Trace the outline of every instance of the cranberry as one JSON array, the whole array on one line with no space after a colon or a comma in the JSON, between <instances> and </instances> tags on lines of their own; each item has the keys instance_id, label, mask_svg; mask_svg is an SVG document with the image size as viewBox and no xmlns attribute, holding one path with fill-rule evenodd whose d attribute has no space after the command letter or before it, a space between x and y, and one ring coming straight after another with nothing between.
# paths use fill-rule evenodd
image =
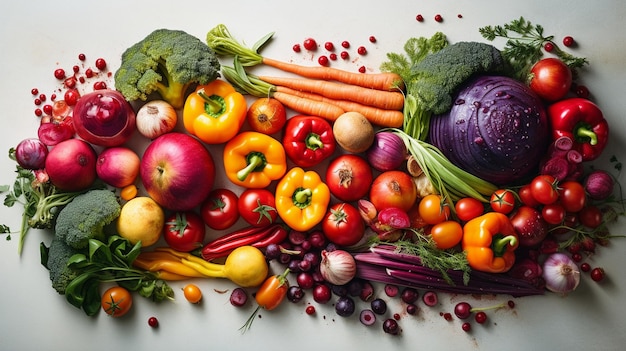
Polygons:
<instances>
[{"instance_id":1,"label":"cranberry","mask_svg":"<svg viewBox=\"0 0 626 351\"><path fill-rule=\"evenodd\" d=\"M75 87L77 82L76 78L74 76L67 78L64 82L64 86L69 89L71 89Z\"/></svg>"},{"instance_id":2,"label":"cranberry","mask_svg":"<svg viewBox=\"0 0 626 351\"><path fill-rule=\"evenodd\" d=\"M590 93L588 88L586 86L582 85L577 85L575 91L575 93L578 97L583 98L588 98Z\"/></svg>"},{"instance_id":3,"label":"cranberry","mask_svg":"<svg viewBox=\"0 0 626 351\"><path fill-rule=\"evenodd\" d=\"M463 16L462 14L458 14L457 17L458 18L460 19L464 17Z\"/></svg>"},{"instance_id":4,"label":"cranberry","mask_svg":"<svg viewBox=\"0 0 626 351\"><path fill-rule=\"evenodd\" d=\"M41 105L42 101L38 98L35 98L34 100L34 104L38 106Z\"/></svg>"},{"instance_id":5,"label":"cranberry","mask_svg":"<svg viewBox=\"0 0 626 351\"><path fill-rule=\"evenodd\" d=\"M55 101L57 96L56 94L51 94L50 99L53 101Z\"/></svg>"},{"instance_id":6,"label":"cranberry","mask_svg":"<svg viewBox=\"0 0 626 351\"><path fill-rule=\"evenodd\" d=\"M337 54L335 53L331 53L329 54L329 58L332 62L333 61L337 60Z\"/></svg>"},{"instance_id":7,"label":"cranberry","mask_svg":"<svg viewBox=\"0 0 626 351\"><path fill-rule=\"evenodd\" d=\"M418 14L417 16L416 14L416 19L418 22L422 22L424 21L424 17L420 14Z\"/></svg>"},{"instance_id":8,"label":"cranberry","mask_svg":"<svg viewBox=\"0 0 626 351\"><path fill-rule=\"evenodd\" d=\"M455 315L460 319L467 319L471 314L471 306L469 303L465 302L461 302L457 304L456 303L454 310Z\"/></svg>"},{"instance_id":9,"label":"cranberry","mask_svg":"<svg viewBox=\"0 0 626 351\"><path fill-rule=\"evenodd\" d=\"M349 58L349 53L347 51L343 51L340 53L340 57L345 60Z\"/></svg>"},{"instance_id":10,"label":"cranberry","mask_svg":"<svg viewBox=\"0 0 626 351\"><path fill-rule=\"evenodd\" d=\"M347 41L342 41L341 45L342 47L347 49L348 48L350 47L350 43Z\"/></svg>"},{"instance_id":11,"label":"cranberry","mask_svg":"<svg viewBox=\"0 0 626 351\"><path fill-rule=\"evenodd\" d=\"M85 77L81 76L80 78L79 76L79 82L82 83L80 84L85 83Z\"/></svg>"},{"instance_id":12,"label":"cranberry","mask_svg":"<svg viewBox=\"0 0 626 351\"><path fill-rule=\"evenodd\" d=\"M301 48L300 44L294 44L292 47L292 49L293 51L298 53L301 52Z\"/></svg>"},{"instance_id":13,"label":"cranberry","mask_svg":"<svg viewBox=\"0 0 626 351\"><path fill-rule=\"evenodd\" d=\"M312 293L314 301L318 303L323 304L328 303L332 297L332 292L330 288L326 285L324 284L319 284L314 287Z\"/></svg>"},{"instance_id":14,"label":"cranberry","mask_svg":"<svg viewBox=\"0 0 626 351\"><path fill-rule=\"evenodd\" d=\"M106 69L107 64L105 60L102 58L98 58L95 62L95 66L101 71Z\"/></svg>"},{"instance_id":15,"label":"cranberry","mask_svg":"<svg viewBox=\"0 0 626 351\"><path fill-rule=\"evenodd\" d=\"M40 93L39 98L42 102L45 101L46 101L46 96L45 94L41 94Z\"/></svg>"},{"instance_id":16,"label":"cranberry","mask_svg":"<svg viewBox=\"0 0 626 351\"><path fill-rule=\"evenodd\" d=\"M311 315L315 314L316 310L314 306L312 305L308 305L305 310L306 314Z\"/></svg>"},{"instance_id":17,"label":"cranberry","mask_svg":"<svg viewBox=\"0 0 626 351\"><path fill-rule=\"evenodd\" d=\"M334 49L334 44L331 42L326 42L324 45L325 49L329 51L333 51Z\"/></svg>"},{"instance_id":18,"label":"cranberry","mask_svg":"<svg viewBox=\"0 0 626 351\"><path fill-rule=\"evenodd\" d=\"M158 327L159 323L157 318L155 317L150 317L148 320L148 325L153 328L154 328Z\"/></svg>"},{"instance_id":19,"label":"cranberry","mask_svg":"<svg viewBox=\"0 0 626 351\"><path fill-rule=\"evenodd\" d=\"M34 112L36 116L41 117L43 115L43 111L41 109L37 108Z\"/></svg>"},{"instance_id":20,"label":"cranberry","mask_svg":"<svg viewBox=\"0 0 626 351\"><path fill-rule=\"evenodd\" d=\"M589 263L585 262L580 265L580 269L584 272L589 272L591 269L591 267Z\"/></svg>"},{"instance_id":21,"label":"cranberry","mask_svg":"<svg viewBox=\"0 0 626 351\"><path fill-rule=\"evenodd\" d=\"M91 68L87 68L85 72L85 76L88 78L92 78L94 74L92 69Z\"/></svg>"},{"instance_id":22,"label":"cranberry","mask_svg":"<svg viewBox=\"0 0 626 351\"><path fill-rule=\"evenodd\" d=\"M554 49L554 44L552 42L548 42L544 44L544 50L547 52L552 52Z\"/></svg>"},{"instance_id":23,"label":"cranberry","mask_svg":"<svg viewBox=\"0 0 626 351\"><path fill-rule=\"evenodd\" d=\"M389 318L390 319L386 319L383 323L383 330L384 332L389 334L396 335L400 333L400 329L398 324L396 320Z\"/></svg>"},{"instance_id":24,"label":"cranberry","mask_svg":"<svg viewBox=\"0 0 626 351\"><path fill-rule=\"evenodd\" d=\"M410 303L411 304L407 304L406 308L406 312L410 315L414 315L416 314L418 310L417 305Z\"/></svg>"},{"instance_id":25,"label":"cranberry","mask_svg":"<svg viewBox=\"0 0 626 351\"><path fill-rule=\"evenodd\" d=\"M563 45L567 47L569 47L573 46L575 42L572 36L567 36L563 38Z\"/></svg>"},{"instance_id":26,"label":"cranberry","mask_svg":"<svg viewBox=\"0 0 626 351\"><path fill-rule=\"evenodd\" d=\"M480 311L476 313L475 317L475 321L480 324L481 324L485 323L487 319L487 315L485 312L481 311Z\"/></svg>"},{"instance_id":27,"label":"cranberry","mask_svg":"<svg viewBox=\"0 0 626 351\"><path fill-rule=\"evenodd\" d=\"M592 280L599 282L603 280L605 276L605 272L603 268L599 267L595 267L597 268L592 269L590 273Z\"/></svg>"},{"instance_id":28,"label":"cranberry","mask_svg":"<svg viewBox=\"0 0 626 351\"><path fill-rule=\"evenodd\" d=\"M357 52L359 55L363 55L367 54L367 49L363 46L359 46L357 50Z\"/></svg>"},{"instance_id":29,"label":"cranberry","mask_svg":"<svg viewBox=\"0 0 626 351\"><path fill-rule=\"evenodd\" d=\"M375 36L371 36L368 38L369 42L374 43L378 40L376 38Z\"/></svg>"},{"instance_id":30,"label":"cranberry","mask_svg":"<svg viewBox=\"0 0 626 351\"><path fill-rule=\"evenodd\" d=\"M54 77L60 80L65 79L66 75L65 70L61 68L59 68L54 71Z\"/></svg>"},{"instance_id":31,"label":"cranberry","mask_svg":"<svg viewBox=\"0 0 626 351\"><path fill-rule=\"evenodd\" d=\"M318 63L322 66L328 66L329 64L329 58L327 56L323 55L321 55L318 59Z\"/></svg>"},{"instance_id":32,"label":"cranberry","mask_svg":"<svg viewBox=\"0 0 626 351\"><path fill-rule=\"evenodd\" d=\"M436 22L443 22L443 18L440 14L436 14L434 18Z\"/></svg>"},{"instance_id":33,"label":"cranberry","mask_svg":"<svg viewBox=\"0 0 626 351\"><path fill-rule=\"evenodd\" d=\"M466 322L462 324L462 330L466 332L472 331L471 330L471 324L468 322Z\"/></svg>"},{"instance_id":34,"label":"cranberry","mask_svg":"<svg viewBox=\"0 0 626 351\"><path fill-rule=\"evenodd\" d=\"M578 252L571 255L572 259L574 262L578 262L582 261L583 257L581 253Z\"/></svg>"},{"instance_id":35,"label":"cranberry","mask_svg":"<svg viewBox=\"0 0 626 351\"><path fill-rule=\"evenodd\" d=\"M48 104L47 104L43 106L43 112L47 115L51 115L52 113L52 105Z\"/></svg>"},{"instance_id":36,"label":"cranberry","mask_svg":"<svg viewBox=\"0 0 626 351\"><path fill-rule=\"evenodd\" d=\"M72 68L72 69L74 73L78 73L80 71L80 67L78 65L74 65Z\"/></svg>"},{"instance_id":37,"label":"cranberry","mask_svg":"<svg viewBox=\"0 0 626 351\"><path fill-rule=\"evenodd\" d=\"M31 94L34 95L40 94L39 93L39 92L37 88L32 88L31 90Z\"/></svg>"},{"instance_id":38,"label":"cranberry","mask_svg":"<svg viewBox=\"0 0 626 351\"><path fill-rule=\"evenodd\" d=\"M452 319L452 314L447 312L448 313L443 313L442 316L446 321L451 321Z\"/></svg>"},{"instance_id":39,"label":"cranberry","mask_svg":"<svg viewBox=\"0 0 626 351\"><path fill-rule=\"evenodd\" d=\"M98 90L107 89L107 85L106 83L102 81L99 81L94 83L93 88L94 90Z\"/></svg>"},{"instance_id":40,"label":"cranberry","mask_svg":"<svg viewBox=\"0 0 626 351\"><path fill-rule=\"evenodd\" d=\"M306 38L303 43L303 47L307 50L312 51L317 49L317 42L312 38Z\"/></svg>"},{"instance_id":41,"label":"cranberry","mask_svg":"<svg viewBox=\"0 0 626 351\"><path fill-rule=\"evenodd\" d=\"M86 59L86 55L82 53L81 52L78 56L78 58L80 61L84 61Z\"/></svg>"},{"instance_id":42,"label":"cranberry","mask_svg":"<svg viewBox=\"0 0 626 351\"><path fill-rule=\"evenodd\" d=\"M365 66L360 66L358 69L359 72L362 73L366 73L366 69Z\"/></svg>"}]
</instances>

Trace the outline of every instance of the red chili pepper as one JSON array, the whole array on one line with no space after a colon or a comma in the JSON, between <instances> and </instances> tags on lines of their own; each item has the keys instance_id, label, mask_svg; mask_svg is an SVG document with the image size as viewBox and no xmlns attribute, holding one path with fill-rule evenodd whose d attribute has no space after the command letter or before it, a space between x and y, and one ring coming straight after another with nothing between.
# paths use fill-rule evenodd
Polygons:
<instances>
[{"instance_id":1,"label":"red chili pepper","mask_svg":"<svg viewBox=\"0 0 626 351\"><path fill-rule=\"evenodd\" d=\"M336 144L331 124L321 117L300 115L292 117L288 120L284 130L283 144L287 155L296 165L305 168L314 166L334 153Z\"/></svg>"},{"instance_id":2,"label":"red chili pepper","mask_svg":"<svg viewBox=\"0 0 626 351\"><path fill-rule=\"evenodd\" d=\"M206 244L202 250L201 256L206 260L212 260L218 258L227 256L231 252L238 247L246 245L251 245L258 248L266 247L271 243L278 243L284 240L287 235L286 229L281 224L274 224L262 228L254 227L257 230L249 230L248 227L238 231L226 235Z\"/></svg>"},{"instance_id":3,"label":"red chili pepper","mask_svg":"<svg viewBox=\"0 0 626 351\"><path fill-rule=\"evenodd\" d=\"M598 106L589 100L582 98L570 98L551 104L548 108L548 113L552 128L553 139L556 140L561 137L566 136L572 139L574 143L573 149L577 151L582 155L583 161L591 161L599 156L607 144L609 131L608 123L603 116L602 112Z\"/></svg>"}]
</instances>

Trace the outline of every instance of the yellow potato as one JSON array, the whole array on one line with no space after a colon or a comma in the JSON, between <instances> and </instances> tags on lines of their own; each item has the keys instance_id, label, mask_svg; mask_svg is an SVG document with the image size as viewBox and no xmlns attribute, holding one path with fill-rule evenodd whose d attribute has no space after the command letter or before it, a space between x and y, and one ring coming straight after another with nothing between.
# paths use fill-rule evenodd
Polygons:
<instances>
[{"instance_id":1,"label":"yellow potato","mask_svg":"<svg viewBox=\"0 0 626 351\"><path fill-rule=\"evenodd\" d=\"M150 246L157 242L160 238L162 233L165 221L164 209L149 197L141 196L132 199L123 205L116 226L119 235L127 239L133 244L141 241L142 247Z\"/></svg>"}]
</instances>

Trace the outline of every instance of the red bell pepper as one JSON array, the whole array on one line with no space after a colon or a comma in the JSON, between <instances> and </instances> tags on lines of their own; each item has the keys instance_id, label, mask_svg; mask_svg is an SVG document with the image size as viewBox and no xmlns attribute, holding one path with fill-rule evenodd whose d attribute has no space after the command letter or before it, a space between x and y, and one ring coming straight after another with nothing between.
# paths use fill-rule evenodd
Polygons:
<instances>
[{"instance_id":1,"label":"red bell pepper","mask_svg":"<svg viewBox=\"0 0 626 351\"><path fill-rule=\"evenodd\" d=\"M296 165L303 168L312 167L320 163L320 162L334 153L336 144L331 125L325 119L315 116L309 116L300 115L289 118L284 130L283 144L287 155Z\"/></svg>"},{"instance_id":2,"label":"red bell pepper","mask_svg":"<svg viewBox=\"0 0 626 351\"><path fill-rule=\"evenodd\" d=\"M583 161L591 161L599 156L607 144L609 131L608 123L603 116L602 112L598 106L589 100L582 98L570 98L551 104L548 108L548 114L552 129L552 135L554 140L564 136L571 138L574 142L573 149L579 152L582 156Z\"/></svg>"}]
</instances>

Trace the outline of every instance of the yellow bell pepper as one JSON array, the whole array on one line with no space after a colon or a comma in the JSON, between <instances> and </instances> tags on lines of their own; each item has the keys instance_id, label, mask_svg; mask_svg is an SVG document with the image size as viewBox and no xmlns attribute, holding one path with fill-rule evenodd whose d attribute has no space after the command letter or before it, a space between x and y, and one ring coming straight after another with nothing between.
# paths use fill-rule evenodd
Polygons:
<instances>
[{"instance_id":1,"label":"yellow bell pepper","mask_svg":"<svg viewBox=\"0 0 626 351\"><path fill-rule=\"evenodd\" d=\"M275 201L276 209L280 217L290 228L300 231L308 231L322 221L327 211L328 205L330 201L330 192L328 187L321 179L318 173L314 171L305 171L299 167L294 167L283 177L277 185L275 195Z\"/></svg>"},{"instance_id":2,"label":"yellow bell pepper","mask_svg":"<svg viewBox=\"0 0 626 351\"><path fill-rule=\"evenodd\" d=\"M283 146L279 141L268 135L262 133L251 131L246 131L239 134L225 144L223 154L223 161L226 175L229 180L237 185L248 188L265 188L274 180L280 179L286 172L287 168L285 151Z\"/></svg>"},{"instance_id":3,"label":"yellow bell pepper","mask_svg":"<svg viewBox=\"0 0 626 351\"><path fill-rule=\"evenodd\" d=\"M502 273L508 271L515 263L515 251L519 245L519 241L515 230L510 220L506 215L496 212L489 212L467 222L463 228L462 248L466 253L468 262L471 268L480 271L492 273Z\"/></svg>"},{"instance_id":4,"label":"yellow bell pepper","mask_svg":"<svg viewBox=\"0 0 626 351\"><path fill-rule=\"evenodd\" d=\"M222 80L216 80L206 85L201 85L197 87L194 93L190 94L186 100L183 111L183 123L185 128L190 134L194 135L207 144L218 144L225 143L236 135L245 121L247 112L247 103L244 96L235 90L233 86L227 82Z\"/></svg>"}]
</instances>

